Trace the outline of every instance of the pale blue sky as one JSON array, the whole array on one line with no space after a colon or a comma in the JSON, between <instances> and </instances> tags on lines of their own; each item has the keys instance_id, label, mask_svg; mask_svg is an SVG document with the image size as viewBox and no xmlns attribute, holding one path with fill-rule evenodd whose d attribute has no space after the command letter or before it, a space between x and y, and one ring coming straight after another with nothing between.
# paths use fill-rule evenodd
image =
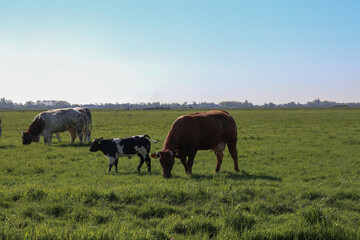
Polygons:
<instances>
[{"instance_id":1,"label":"pale blue sky","mask_svg":"<svg viewBox=\"0 0 360 240\"><path fill-rule=\"evenodd\" d=\"M304 103L317 98L342 102L360 102L360 1L285 0L281 1L262 0L234 1L133 1L29 1L0 1L0 96L18 102L41 100L65 100L71 103L160 102L164 103L179 102L192 102L249 101L255 104L270 102L283 103L292 101Z\"/></svg>"}]
</instances>

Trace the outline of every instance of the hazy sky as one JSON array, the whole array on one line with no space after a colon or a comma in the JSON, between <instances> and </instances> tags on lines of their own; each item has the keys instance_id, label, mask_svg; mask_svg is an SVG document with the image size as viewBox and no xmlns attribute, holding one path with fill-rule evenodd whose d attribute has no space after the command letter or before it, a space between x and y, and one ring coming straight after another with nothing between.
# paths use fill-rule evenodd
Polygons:
<instances>
[{"instance_id":1,"label":"hazy sky","mask_svg":"<svg viewBox=\"0 0 360 240\"><path fill-rule=\"evenodd\" d=\"M344 102L360 102L360 0L340 0L266 0L228 1L224 0L158 1L145 0L113 1L70 0L52 1L32 1L0 0L0 96L20 103L29 100L63 100L73 103L131 103L159 101L163 103L180 102L192 102L249 101L255 104L270 102L281 103L293 101L303 103L317 99Z\"/></svg>"}]
</instances>

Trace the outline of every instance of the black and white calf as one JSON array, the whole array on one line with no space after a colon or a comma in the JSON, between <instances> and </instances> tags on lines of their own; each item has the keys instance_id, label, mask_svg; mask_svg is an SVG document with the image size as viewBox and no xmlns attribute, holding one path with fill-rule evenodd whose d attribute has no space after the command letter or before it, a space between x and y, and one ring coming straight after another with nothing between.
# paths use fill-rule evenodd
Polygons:
<instances>
[{"instance_id":1,"label":"black and white calf","mask_svg":"<svg viewBox=\"0 0 360 240\"><path fill-rule=\"evenodd\" d=\"M119 157L123 157L127 156L130 159L134 155L138 155L140 159L140 162L137 168L138 172L145 161L147 165L149 173L151 170L151 161L149 155L151 145L150 141L157 143L157 141L153 140L147 135L140 135L124 138L103 139L103 138L93 140L90 149L91 152L101 151L105 156L109 157L109 166L108 171L109 173L113 165L115 165L115 172L117 172L118 160Z\"/></svg>"}]
</instances>

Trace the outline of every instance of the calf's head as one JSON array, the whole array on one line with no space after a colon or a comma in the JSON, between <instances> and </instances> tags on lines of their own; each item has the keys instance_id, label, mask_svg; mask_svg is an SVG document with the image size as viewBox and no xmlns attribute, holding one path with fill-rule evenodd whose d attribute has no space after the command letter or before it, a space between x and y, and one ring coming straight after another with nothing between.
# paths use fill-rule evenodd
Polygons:
<instances>
[{"instance_id":1,"label":"calf's head","mask_svg":"<svg viewBox=\"0 0 360 240\"><path fill-rule=\"evenodd\" d=\"M89 151L94 152L101 150L101 141L104 139L102 138L98 139L95 139L92 141L91 146L89 150Z\"/></svg>"},{"instance_id":2,"label":"calf's head","mask_svg":"<svg viewBox=\"0 0 360 240\"><path fill-rule=\"evenodd\" d=\"M171 172L175 162L174 152L166 150L164 151L160 151L155 154L152 154L151 157L157 159L158 157L161 165L162 165L163 171L163 177L165 177L167 178L171 176Z\"/></svg>"},{"instance_id":3,"label":"calf's head","mask_svg":"<svg viewBox=\"0 0 360 240\"><path fill-rule=\"evenodd\" d=\"M30 145L32 141L33 142L39 142L40 137L38 136L36 136L27 131L23 131L22 134L22 138L24 146L25 145Z\"/></svg>"}]
</instances>

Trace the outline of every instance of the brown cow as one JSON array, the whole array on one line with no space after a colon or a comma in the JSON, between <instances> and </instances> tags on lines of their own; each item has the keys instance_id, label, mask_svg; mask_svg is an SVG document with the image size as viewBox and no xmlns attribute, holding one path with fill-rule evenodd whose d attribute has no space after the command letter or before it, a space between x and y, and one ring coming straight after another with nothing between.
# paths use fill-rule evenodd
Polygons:
<instances>
[{"instance_id":1,"label":"brown cow","mask_svg":"<svg viewBox=\"0 0 360 240\"><path fill-rule=\"evenodd\" d=\"M192 172L193 161L198 150L213 150L217 158L217 163L215 173L219 172L223 157L223 152L227 144L230 153L233 159L235 170L239 172L236 146L237 140L237 128L234 120L226 111L208 111L210 112L197 113L181 116L174 122L164 143L163 150L151 155L154 158L159 158L163 169L163 177L171 177L171 171L175 162L175 157L180 159L185 168L186 174L191 174Z\"/></svg>"}]
</instances>

